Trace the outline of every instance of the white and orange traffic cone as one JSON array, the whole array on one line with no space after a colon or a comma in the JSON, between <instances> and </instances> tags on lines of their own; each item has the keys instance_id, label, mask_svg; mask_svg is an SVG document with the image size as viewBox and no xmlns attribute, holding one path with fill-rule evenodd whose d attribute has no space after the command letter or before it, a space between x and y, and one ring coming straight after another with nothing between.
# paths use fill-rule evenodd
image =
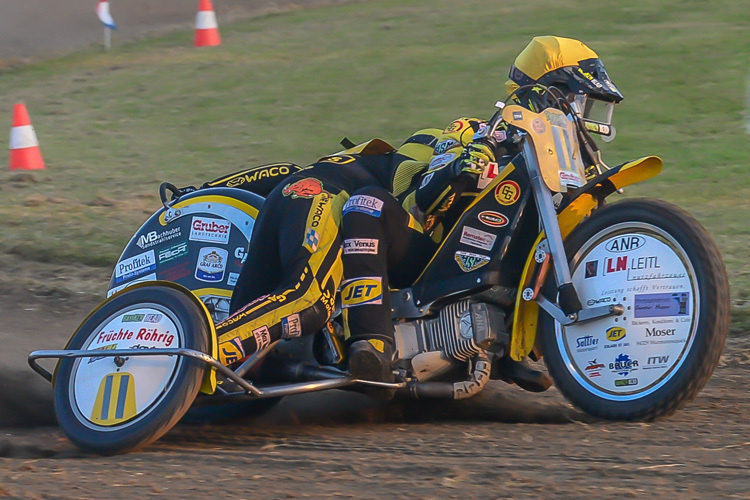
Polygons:
<instances>
[{"instance_id":1,"label":"white and orange traffic cone","mask_svg":"<svg viewBox=\"0 0 750 500\"><path fill-rule=\"evenodd\" d=\"M45 165L41 153L38 140L24 103L14 104L13 121L10 136L10 153L9 170L29 170L44 169Z\"/></svg>"},{"instance_id":2,"label":"white and orange traffic cone","mask_svg":"<svg viewBox=\"0 0 750 500\"><path fill-rule=\"evenodd\" d=\"M195 37L194 45L197 47L210 46L217 46L221 44L221 41L218 29L218 24L211 0L200 0L199 7L196 18Z\"/></svg>"}]
</instances>

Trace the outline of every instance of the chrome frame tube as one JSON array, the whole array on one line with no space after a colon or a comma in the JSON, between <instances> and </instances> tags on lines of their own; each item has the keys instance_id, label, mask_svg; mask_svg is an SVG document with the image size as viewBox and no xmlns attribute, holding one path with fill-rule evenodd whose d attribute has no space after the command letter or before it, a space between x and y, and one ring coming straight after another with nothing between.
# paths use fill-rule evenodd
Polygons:
<instances>
[{"instance_id":1,"label":"chrome frame tube","mask_svg":"<svg viewBox=\"0 0 750 500\"><path fill-rule=\"evenodd\" d=\"M572 282L570 271L559 226L551 192L543 180L530 139L527 135L523 141L522 151L530 178L534 196L540 219L552 257L552 262L558 287Z\"/></svg>"}]
</instances>

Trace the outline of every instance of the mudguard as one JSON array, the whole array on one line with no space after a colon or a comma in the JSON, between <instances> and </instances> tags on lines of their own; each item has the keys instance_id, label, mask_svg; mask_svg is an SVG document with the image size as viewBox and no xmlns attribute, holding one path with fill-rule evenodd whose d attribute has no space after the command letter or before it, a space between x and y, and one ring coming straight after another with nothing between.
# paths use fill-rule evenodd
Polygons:
<instances>
[{"instance_id":1,"label":"mudguard","mask_svg":"<svg viewBox=\"0 0 750 500\"><path fill-rule=\"evenodd\" d=\"M658 156L648 156L617 166L596 177L574 192L567 203L560 207L557 220L564 240L596 206L602 200L620 188L652 178L661 173L663 162ZM528 286L533 276L536 264L534 254L537 246L545 237L543 231L538 237L527 258L519 285L515 308L510 353L512 359L520 361L529 355L535 345L538 322L539 305L533 301L524 301L520 292Z\"/></svg>"}]
</instances>

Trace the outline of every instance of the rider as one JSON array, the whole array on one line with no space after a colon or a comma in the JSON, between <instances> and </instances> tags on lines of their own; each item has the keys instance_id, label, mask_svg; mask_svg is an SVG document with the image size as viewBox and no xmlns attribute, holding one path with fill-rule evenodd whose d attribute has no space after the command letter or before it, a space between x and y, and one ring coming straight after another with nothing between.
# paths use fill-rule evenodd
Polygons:
<instances>
[{"instance_id":1,"label":"rider","mask_svg":"<svg viewBox=\"0 0 750 500\"><path fill-rule=\"evenodd\" d=\"M343 212L344 264L344 301L347 297L347 283L382 283L382 290L387 291L390 284L397 288L411 285L434 253L424 251L424 235L419 234L420 227L412 223L411 214L418 214L418 220L437 244L445 236L467 205L460 200L475 196L487 183L486 165L495 160L495 154L517 153L511 141L505 138L513 132L503 128L492 138L462 131L479 131L482 121L460 119L449 126L435 145L433 159L413 195L407 195L404 204L380 187L372 185L354 193ZM623 97L609 78L597 54L580 41L552 36L535 37L514 61L506 87L509 94L515 93L515 102L537 113L554 103L552 94L536 84L557 87L571 103L577 101L586 107L586 97L613 103L619 102ZM377 301L359 302L346 309L346 325L349 331L351 369L359 379L392 381L393 332L389 294L385 293ZM369 205L378 207L377 213L350 208L351 200L367 198ZM520 367L509 367L517 372Z\"/></svg>"}]
</instances>

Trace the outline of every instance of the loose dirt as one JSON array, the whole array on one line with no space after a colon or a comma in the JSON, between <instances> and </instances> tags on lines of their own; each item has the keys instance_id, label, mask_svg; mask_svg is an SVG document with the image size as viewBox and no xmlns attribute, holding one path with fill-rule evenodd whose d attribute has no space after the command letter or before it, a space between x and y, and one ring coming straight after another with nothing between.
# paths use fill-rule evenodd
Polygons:
<instances>
[{"instance_id":1,"label":"loose dirt","mask_svg":"<svg viewBox=\"0 0 750 500\"><path fill-rule=\"evenodd\" d=\"M139 498L151 496L233 498L480 498L534 497L575 498L649 497L690 498L750 498L750 397L746 388L750 365L750 336L729 338L723 359L707 386L692 403L672 417L655 423L617 423L596 421L567 404L554 388L539 396L496 381L477 398L463 402L418 402L376 403L361 395L339 391L285 398L273 411L259 418L248 417L222 425L197 426L179 425L155 444L140 452L114 457L89 456L77 450L54 425L49 385L24 365L28 350L63 347L68 335L95 303L90 293L66 294L60 285L56 294L3 293L0 305L1 331L0 378L0 498Z\"/></svg>"}]
</instances>

